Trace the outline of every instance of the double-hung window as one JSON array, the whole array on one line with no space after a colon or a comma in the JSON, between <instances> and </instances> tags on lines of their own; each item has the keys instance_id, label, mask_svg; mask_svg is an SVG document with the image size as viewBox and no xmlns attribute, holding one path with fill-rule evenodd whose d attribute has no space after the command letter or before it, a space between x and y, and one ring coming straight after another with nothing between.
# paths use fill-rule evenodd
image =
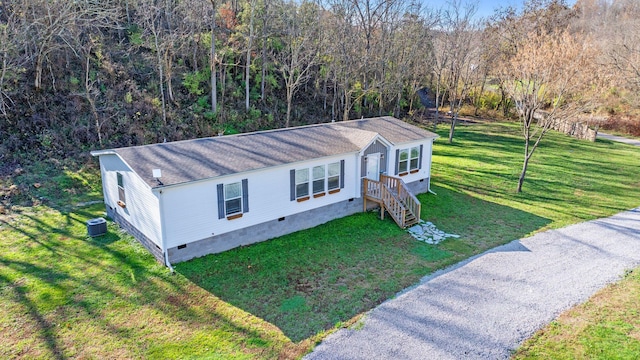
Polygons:
<instances>
[{"instance_id":1,"label":"double-hung window","mask_svg":"<svg viewBox=\"0 0 640 360\"><path fill-rule=\"evenodd\" d=\"M397 168L397 173L400 175L404 175L410 172L414 172L420 169L421 150L421 146L411 147L413 148L402 149L398 151Z\"/></svg>"},{"instance_id":2,"label":"double-hung window","mask_svg":"<svg viewBox=\"0 0 640 360\"><path fill-rule=\"evenodd\" d=\"M225 215L227 216L235 214L242 213L242 187L240 181L235 183L227 184L224 185L224 193Z\"/></svg>"},{"instance_id":3,"label":"double-hung window","mask_svg":"<svg viewBox=\"0 0 640 360\"><path fill-rule=\"evenodd\" d=\"M309 194L309 169L307 168L305 169L300 169L295 171L295 191L296 199L301 199L308 198Z\"/></svg>"},{"instance_id":4,"label":"double-hung window","mask_svg":"<svg viewBox=\"0 0 640 360\"><path fill-rule=\"evenodd\" d=\"M314 197L316 195L324 194L325 190L325 168L324 164L319 166L315 166L312 170L313 180L312 184Z\"/></svg>"},{"instance_id":5,"label":"double-hung window","mask_svg":"<svg viewBox=\"0 0 640 360\"><path fill-rule=\"evenodd\" d=\"M117 173L117 180L118 196L118 200L123 204L127 203L126 202L124 183L122 173L118 172Z\"/></svg>"},{"instance_id":6,"label":"double-hung window","mask_svg":"<svg viewBox=\"0 0 640 360\"><path fill-rule=\"evenodd\" d=\"M222 219L226 217L229 220L231 220L239 218L249 211L248 186L248 180L243 178L240 182L236 182L225 184L221 183L217 185L218 213L218 218Z\"/></svg>"},{"instance_id":7,"label":"double-hung window","mask_svg":"<svg viewBox=\"0 0 640 360\"><path fill-rule=\"evenodd\" d=\"M340 162L338 162L334 163L328 164L328 190L330 191L335 190L340 188L340 184L341 184L340 180L341 166Z\"/></svg>"},{"instance_id":8,"label":"double-hung window","mask_svg":"<svg viewBox=\"0 0 640 360\"><path fill-rule=\"evenodd\" d=\"M409 160L408 162L409 154L409 150L407 149L402 149L404 150L400 150L399 154L398 165L398 172L399 174L403 174L408 172Z\"/></svg>"},{"instance_id":9,"label":"double-hung window","mask_svg":"<svg viewBox=\"0 0 640 360\"><path fill-rule=\"evenodd\" d=\"M413 147L410 149L409 164L409 171L418 170L419 168L420 148L418 147Z\"/></svg>"}]
</instances>

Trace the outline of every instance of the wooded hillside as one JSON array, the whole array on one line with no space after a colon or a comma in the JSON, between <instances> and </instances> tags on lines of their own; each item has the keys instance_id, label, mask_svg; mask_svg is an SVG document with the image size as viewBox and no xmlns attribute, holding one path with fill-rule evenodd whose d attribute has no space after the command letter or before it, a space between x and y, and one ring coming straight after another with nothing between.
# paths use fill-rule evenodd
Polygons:
<instances>
[{"instance_id":1,"label":"wooded hillside","mask_svg":"<svg viewBox=\"0 0 640 360\"><path fill-rule=\"evenodd\" d=\"M476 5L455 0L445 9L430 9L409 0L328 0L320 1L248 0L8 0L0 3L0 161L7 163L25 158L72 158L93 149L134 145L379 115L414 116L420 105L416 91L427 86L440 105L447 105L456 116L461 106L468 103L479 109L501 109L507 115L516 100L508 91L514 80L504 71L528 41L540 41L540 34L547 34L562 49L563 41L589 45L589 71L598 76L586 78L577 68L573 79L583 79L592 89L586 98L584 86L553 100L580 103L585 113L628 114L637 109L640 80L640 4L633 0L581 0L571 8L562 1L530 0L521 11L509 8L497 12L494 17L485 21L475 17Z\"/></svg>"}]
</instances>

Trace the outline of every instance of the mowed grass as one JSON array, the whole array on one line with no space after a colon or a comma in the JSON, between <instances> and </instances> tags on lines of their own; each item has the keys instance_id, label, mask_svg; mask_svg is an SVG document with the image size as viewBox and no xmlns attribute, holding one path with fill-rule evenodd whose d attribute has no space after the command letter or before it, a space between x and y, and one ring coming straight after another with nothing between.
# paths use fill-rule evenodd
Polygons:
<instances>
[{"instance_id":1,"label":"mowed grass","mask_svg":"<svg viewBox=\"0 0 640 360\"><path fill-rule=\"evenodd\" d=\"M272 358L289 351L283 348L292 345L274 326L222 301L179 276L173 276L128 235L124 235L110 222L108 235L93 239L86 236L85 220L102 214L102 205L95 205L65 213L46 208L34 208L0 227L0 358L118 358L175 358L209 356L214 355L221 358Z\"/></svg>"},{"instance_id":2,"label":"mowed grass","mask_svg":"<svg viewBox=\"0 0 640 360\"><path fill-rule=\"evenodd\" d=\"M574 139L558 132L548 132L530 161L522 193L515 193L518 177L522 168L524 145L519 123L489 123L479 125L458 126L453 144L447 144L445 139L440 139L434 150L432 183L488 201L496 203L549 219L548 228L556 228L583 221L606 216L640 206L640 148L599 139L596 143Z\"/></svg>"},{"instance_id":3,"label":"mowed grass","mask_svg":"<svg viewBox=\"0 0 640 360\"><path fill-rule=\"evenodd\" d=\"M422 276L478 253L522 236L546 225L549 220L442 188L436 188L441 196L419 195L424 205L422 218L431 219L436 213L445 214L450 203L458 208L455 217L464 221L443 222L443 229L462 236L434 246L414 240L388 217L382 222L377 212L362 213L336 220L310 230L295 233L262 243L200 258L176 265L176 271L218 297L277 326L294 342L323 335L325 331L352 323L357 315L392 297L401 290L417 282Z\"/></svg>"},{"instance_id":4,"label":"mowed grass","mask_svg":"<svg viewBox=\"0 0 640 360\"><path fill-rule=\"evenodd\" d=\"M433 246L415 241L388 219L381 221L376 213L364 213L333 221L319 227L258 244L176 265L177 275L172 275L131 238L109 223L109 235L92 239L86 236L85 220L102 215L103 205L73 207L68 203L100 200L94 172L51 174L44 181L31 174L27 180L18 177L15 181L42 182L41 187L32 191L33 198L52 197L44 205L16 210L22 212L0 220L0 339L0 357L53 358L299 358L331 331L354 322L363 313L433 271L483 251L540 230L607 215L640 205L640 149L608 142L586 143L552 132L533 159L523 195L514 191L521 164L522 145L516 124L483 124L458 128L452 146L439 139L434 150L433 189L438 195L419 195L423 205L422 218L433 222L442 230L462 236Z\"/></svg>"},{"instance_id":5,"label":"mowed grass","mask_svg":"<svg viewBox=\"0 0 640 360\"><path fill-rule=\"evenodd\" d=\"M600 291L587 302L576 307L562 314L547 327L539 331L530 339L514 354L513 359L638 359L640 352L640 269L636 269L625 276L623 280Z\"/></svg>"}]
</instances>

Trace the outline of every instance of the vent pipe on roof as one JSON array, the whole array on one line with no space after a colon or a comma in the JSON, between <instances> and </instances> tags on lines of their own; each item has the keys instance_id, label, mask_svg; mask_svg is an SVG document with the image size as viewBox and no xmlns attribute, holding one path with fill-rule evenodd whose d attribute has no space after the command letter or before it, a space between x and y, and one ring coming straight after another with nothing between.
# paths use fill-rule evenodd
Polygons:
<instances>
[{"instance_id":1,"label":"vent pipe on roof","mask_svg":"<svg viewBox=\"0 0 640 360\"><path fill-rule=\"evenodd\" d=\"M158 183L159 185L163 185L163 184L160 179L162 175L161 173L161 169L153 169L152 171L152 175Z\"/></svg>"}]
</instances>

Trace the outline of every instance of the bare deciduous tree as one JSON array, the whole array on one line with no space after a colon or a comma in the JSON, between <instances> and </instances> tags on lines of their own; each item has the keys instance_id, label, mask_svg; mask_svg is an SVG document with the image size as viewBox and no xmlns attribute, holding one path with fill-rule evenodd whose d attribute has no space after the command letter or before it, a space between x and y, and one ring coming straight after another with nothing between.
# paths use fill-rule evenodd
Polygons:
<instances>
[{"instance_id":1,"label":"bare deciduous tree","mask_svg":"<svg viewBox=\"0 0 640 360\"><path fill-rule=\"evenodd\" d=\"M449 7L442 13L441 29L434 38L434 71L437 83L436 93L438 99L440 89L445 89L451 116L451 123L449 135L449 143L453 141L454 132L460 110L468 94L480 57L475 39L479 34L478 22L474 17L477 11L477 3L464 3L460 0L454 0L449 3Z\"/></svg>"},{"instance_id":2,"label":"bare deciduous tree","mask_svg":"<svg viewBox=\"0 0 640 360\"><path fill-rule=\"evenodd\" d=\"M18 0L12 4L11 12L19 15L21 24L17 24L21 29L27 41L24 45L25 51L32 60L34 68L34 88L40 90L42 86L42 79L45 66L49 68L53 87L55 88L55 73L51 67L50 57L57 51L64 49L69 49L77 56L78 38L83 29L104 26L112 26L117 16L116 5L110 1L98 2L91 1L79 2L59 0Z\"/></svg>"},{"instance_id":3,"label":"bare deciduous tree","mask_svg":"<svg viewBox=\"0 0 640 360\"><path fill-rule=\"evenodd\" d=\"M524 141L524 154L523 167L518 181L517 192L521 192L530 159L555 119L569 119L593 109L597 100L597 90L603 87L596 86L598 79L594 61L595 50L589 41L570 34L566 31L558 32L531 33L521 42L513 56L501 65L501 75L507 94L513 99L521 122Z\"/></svg>"},{"instance_id":4,"label":"bare deciduous tree","mask_svg":"<svg viewBox=\"0 0 640 360\"><path fill-rule=\"evenodd\" d=\"M250 108L250 76L251 56L253 49L253 45L255 28L254 24L255 20L256 7L258 6L258 0L248 0L245 4L244 14L248 17L248 20L245 19L246 27L244 34L246 43L245 56L245 109L247 112Z\"/></svg>"},{"instance_id":5,"label":"bare deciduous tree","mask_svg":"<svg viewBox=\"0 0 640 360\"><path fill-rule=\"evenodd\" d=\"M321 32L318 26L319 8L313 3L304 1L298 5L291 2L282 4L286 5L281 11L282 20L278 25L282 26L278 31L278 36L281 42L271 52L273 62L283 78L286 92L287 109L285 123L286 128L290 126L292 104L293 98L300 86L304 84L311 76L311 68L317 64L319 53L317 46L320 41Z\"/></svg>"},{"instance_id":6,"label":"bare deciduous tree","mask_svg":"<svg viewBox=\"0 0 640 360\"><path fill-rule=\"evenodd\" d=\"M22 40L20 36L15 13L11 12L2 15L6 17L0 25L0 114L6 118L8 110L14 103L10 94L10 83L12 79L17 79L19 75L21 64L25 61L24 57L20 57L18 53L18 48Z\"/></svg>"}]
</instances>

